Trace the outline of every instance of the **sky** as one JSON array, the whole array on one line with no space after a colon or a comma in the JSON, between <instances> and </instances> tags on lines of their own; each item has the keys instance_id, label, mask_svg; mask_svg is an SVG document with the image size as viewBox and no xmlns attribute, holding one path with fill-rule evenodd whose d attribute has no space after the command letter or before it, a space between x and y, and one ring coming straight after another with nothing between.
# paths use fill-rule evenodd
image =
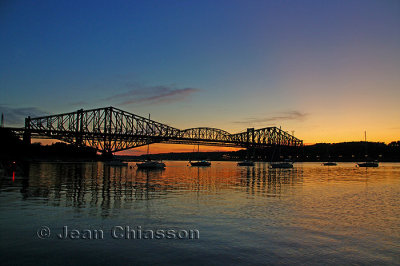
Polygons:
<instances>
[{"instance_id":1,"label":"sky","mask_svg":"<svg viewBox=\"0 0 400 266\"><path fill-rule=\"evenodd\" d=\"M112 106L146 117L150 112L152 119L181 129L196 127L215 127L234 133L245 131L249 127L260 128L270 126L279 126L307 143L357 141L363 140L366 129L368 141L390 142L400 139L400 1L394 0L269 1L265 0L163 1L13 1L3 0L0 4L0 112L4 113L5 126L22 126L24 117L28 115L54 114L83 109ZM191 151L193 147L166 145L156 145L154 150Z\"/></svg>"}]
</instances>

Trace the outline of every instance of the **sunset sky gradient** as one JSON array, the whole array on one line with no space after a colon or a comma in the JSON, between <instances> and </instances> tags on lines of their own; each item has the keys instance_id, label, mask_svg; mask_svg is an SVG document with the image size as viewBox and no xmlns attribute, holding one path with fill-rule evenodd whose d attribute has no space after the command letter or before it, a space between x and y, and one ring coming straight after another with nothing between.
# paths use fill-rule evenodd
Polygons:
<instances>
[{"instance_id":1,"label":"sunset sky gradient","mask_svg":"<svg viewBox=\"0 0 400 266\"><path fill-rule=\"evenodd\" d=\"M98 107L113 106L146 117L150 112L152 119L181 129L204 126L220 128L232 133L243 131L250 127L280 126L306 143L356 141L362 140L366 129L369 141L391 142L400 139L400 0L327 1L137 1L2 1L0 5L0 111L4 113L6 126L23 125L22 118L30 114L51 114ZM193 147L170 145L155 145L152 151L191 151ZM212 146L210 150L223 150Z\"/></svg>"}]
</instances>

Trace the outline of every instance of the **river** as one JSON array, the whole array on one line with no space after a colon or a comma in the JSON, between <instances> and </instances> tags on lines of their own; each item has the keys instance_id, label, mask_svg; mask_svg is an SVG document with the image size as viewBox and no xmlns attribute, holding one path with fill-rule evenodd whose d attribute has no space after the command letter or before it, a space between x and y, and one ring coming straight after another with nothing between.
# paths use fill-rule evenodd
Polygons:
<instances>
[{"instance_id":1,"label":"river","mask_svg":"<svg viewBox=\"0 0 400 266\"><path fill-rule=\"evenodd\" d=\"M381 163L379 168L357 168L354 163L341 163L332 167L323 166L319 163L296 163L293 169L269 169L267 163L256 163L254 167L237 166L235 162L212 162L212 167L190 167L186 162L166 161L167 169L155 171L139 171L132 162L126 167L105 166L102 162L86 163L32 163L26 166L25 173L2 174L0 184L0 257L2 265L69 265L74 264L101 265L198 264L202 265L247 264L400 264L400 163Z\"/></svg>"}]
</instances>

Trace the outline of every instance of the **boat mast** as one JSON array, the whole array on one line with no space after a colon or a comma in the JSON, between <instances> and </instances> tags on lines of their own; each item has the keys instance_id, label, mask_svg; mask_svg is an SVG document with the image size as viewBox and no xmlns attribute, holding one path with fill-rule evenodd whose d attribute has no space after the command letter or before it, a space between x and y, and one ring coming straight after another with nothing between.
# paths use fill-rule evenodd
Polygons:
<instances>
[{"instance_id":1,"label":"boat mast","mask_svg":"<svg viewBox=\"0 0 400 266\"><path fill-rule=\"evenodd\" d=\"M148 125L148 130L149 132L150 124L150 112L149 114L148 123L147 127ZM148 157L149 155L149 138L148 138L147 153ZM148 134L150 133L148 132L147 132Z\"/></svg>"},{"instance_id":2,"label":"boat mast","mask_svg":"<svg viewBox=\"0 0 400 266\"><path fill-rule=\"evenodd\" d=\"M364 137L365 141L365 160L367 161L368 154L367 153L367 147L366 134L366 130L364 131L364 135L365 139Z\"/></svg>"}]
</instances>

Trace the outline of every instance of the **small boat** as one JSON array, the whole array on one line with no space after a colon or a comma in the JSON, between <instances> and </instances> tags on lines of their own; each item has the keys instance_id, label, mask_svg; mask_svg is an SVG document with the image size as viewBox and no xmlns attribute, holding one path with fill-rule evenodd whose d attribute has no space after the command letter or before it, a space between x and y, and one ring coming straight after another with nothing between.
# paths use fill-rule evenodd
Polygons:
<instances>
[{"instance_id":1,"label":"small boat","mask_svg":"<svg viewBox=\"0 0 400 266\"><path fill-rule=\"evenodd\" d=\"M376 161L373 161L369 162L357 163L357 166L360 167L379 167L379 163Z\"/></svg>"},{"instance_id":2,"label":"small boat","mask_svg":"<svg viewBox=\"0 0 400 266\"><path fill-rule=\"evenodd\" d=\"M107 161L106 160L105 165L112 166L128 166L128 163L126 162L121 161L117 160L113 160L111 161Z\"/></svg>"},{"instance_id":3,"label":"small boat","mask_svg":"<svg viewBox=\"0 0 400 266\"><path fill-rule=\"evenodd\" d=\"M270 163L270 168L293 168L293 162L289 160L283 160L285 161L281 162Z\"/></svg>"},{"instance_id":4,"label":"small boat","mask_svg":"<svg viewBox=\"0 0 400 266\"><path fill-rule=\"evenodd\" d=\"M147 146L147 157L148 157L146 161L140 163L136 163L138 170L146 170L159 169L163 169L166 167L165 163L157 161L151 160L149 156L149 148L150 144L149 143ZM150 113L149 116L148 120L150 123ZM148 142L150 143L150 141Z\"/></svg>"},{"instance_id":5,"label":"small boat","mask_svg":"<svg viewBox=\"0 0 400 266\"><path fill-rule=\"evenodd\" d=\"M337 163L335 162L326 162L322 164L325 166L337 166Z\"/></svg>"},{"instance_id":6,"label":"small boat","mask_svg":"<svg viewBox=\"0 0 400 266\"><path fill-rule=\"evenodd\" d=\"M189 162L191 165L192 166L211 166L211 162L207 160L201 160L193 162L190 159ZM197 153L199 154L199 144L198 147Z\"/></svg>"},{"instance_id":7,"label":"small boat","mask_svg":"<svg viewBox=\"0 0 400 266\"><path fill-rule=\"evenodd\" d=\"M245 161L238 162L237 165L240 166L254 166L254 162L249 160L243 160Z\"/></svg>"},{"instance_id":8,"label":"small boat","mask_svg":"<svg viewBox=\"0 0 400 266\"><path fill-rule=\"evenodd\" d=\"M378 161L374 160L376 161L368 161L361 163L357 163L357 166L360 167L379 167L379 165ZM364 132L365 134L365 150L366 154L365 157L368 158L367 151L367 142L366 131Z\"/></svg>"},{"instance_id":9,"label":"small boat","mask_svg":"<svg viewBox=\"0 0 400 266\"><path fill-rule=\"evenodd\" d=\"M211 162L210 161L202 160L200 161L192 162L190 161L191 166L211 166Z\"/></svg>"},{"instance_id":10,"label":"small boat","mask_svg":"<svg viewBox=\"0 0 400 266\"><path fill-rule=\"evenodd\" d=\"M161 162L149 160L141 163L137 163L136 165L138 168L139 169L164 169L166 165L164 165L166 164Z\"/></svg>"}]
</instances>

